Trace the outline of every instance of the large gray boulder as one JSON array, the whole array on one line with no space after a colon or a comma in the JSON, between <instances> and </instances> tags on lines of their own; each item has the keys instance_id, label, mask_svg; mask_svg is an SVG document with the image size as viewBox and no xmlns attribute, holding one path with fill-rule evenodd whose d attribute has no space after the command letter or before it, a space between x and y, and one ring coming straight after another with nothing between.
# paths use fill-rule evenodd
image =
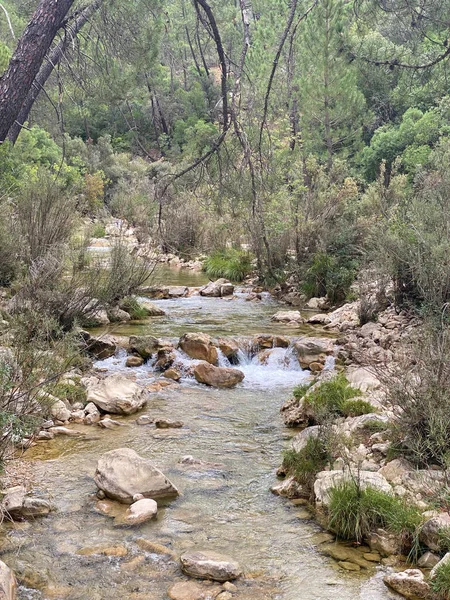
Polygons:
<instances>
[{"instance_id":1,"label":"large gray boulder","mask_svg":"<svg viewBox=\"0 0 450 600\"><path fill-rule=\"evenodd\" d=\"M242 381L245 377L243 372L234 368L216 367L206 362L202 362L194 367L194 375L196 380L200 383L219 388L229 388L233 387Z\"/></svg>"},{"instance_id":2,"label":"large gray boulder","mask_svg":"<svg viewBox=\"0 0 450 600\"><path fill-rule=\"evenodd\" d=\"M200 550L198 551L190 551L185 553L180 557L181 567L184 573L192 577L203 579L208 579L221 582L232 580L240 576L242 572L238 563L233 559L227 556L208 550Z\"/></svg>"},{"instance_id":3,"label":"large gray boulder","mask_svg":"<svg viewBox=\"0 0 450 600\"><path fill-rule=\"evenodd\" d=\"M147 394L146 390L133 381L118 373L109 376L104 379L89 378L85 383L87 391L87 402L95 404L99 409L108 413L129 415L138 411L147 403Z\"/></svg>"},{"instance_id":4,"label":"large gray boulder","mask_svg":"<svg viewBox=\"0 0 450 600\"><path fill-rule=\"evenodd\" d=\"M13 572L4 562L0 561L0 600L16 600L17 582L15 576Z\"/></svg>"},{"instance_id":5,"label":"large gray boulder","mask_svg":"<svg viewBox=\"0 0 450 600\"><path fill-rule=\"evenodd\" d=\"M154 336L148 335L142 336L131 336L129 339L129 343L128 352L134 354L141 356L145 361L153 356L152 355L156 354L162 345L160 340Z\"/></svg>"},{"instance_id":6,"label":"large gray boulder","mask_svg":"<svg viewBox=\"0 0 450 600\"><path fill-rule=\"evenodd\" d=\"M134 495L141 494L146 498L156 499L173 497L179 494L177 489L163 473L159 470L147 459L140 457L134 450L127 448L120 448L105 453L99 459L94 477L97 487L104 492L107 497L126 504L132 504Z\"/></svg>"},{"instance_id":7,"label":"large gray boulder","mask_svg":"<svg viewBox=\"0 0 450 600\"><path fill-rule=\"evenodd\" d=\"M225 296L232 295L234 291L234 286L227 279L221 278L214 282L210 282L200 290L200 295L208 297L221 297Z\"/></svg>"}]
</instances>

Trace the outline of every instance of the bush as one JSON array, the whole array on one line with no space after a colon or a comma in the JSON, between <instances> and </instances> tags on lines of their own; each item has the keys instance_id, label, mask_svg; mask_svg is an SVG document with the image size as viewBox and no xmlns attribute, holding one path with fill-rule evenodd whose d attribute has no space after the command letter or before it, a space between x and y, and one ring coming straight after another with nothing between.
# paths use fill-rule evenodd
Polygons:
<instances>
[{"instance_id":1,"label":"bush","mask_svg":"<svg viewBox=\"0 0 450 600\"><path fill-rule=\"evenodd\" d=\"M347 257L341 257L335 256L329 253L319 252L314 255L302 283L302 290L308 297L319 296L327 296L332 303L337 303L345 300L355 279L357 273L358 265L357 261Z\"/></svg>"},{"instance_id":2,"label":"bush","mask_svg":"<svg viewBox=\"0 0 450 600\"><path fill-rule=\"evenodd\" d=\"M388 394L387 398L392 404L401 407L391 428L392 446L398 454L402 454L420 466L436 464L446 469L450 466L450 334L447 318L440 323L428 323L421 328L420 337L411 340L411 344L402 361L397 367L393 366L388 370L384 369L381 377Z\"/></svg>"},{"instance_id":3,"label":"bush","mask_svg":"<svg viewBox=\"0 0 450 600\"><path fill-rule=\"evenodd\" d=\"M343 374L340 374L331 380L320 383L318 386L313 388L305 397L305 409L310 409L315 416L316 421L321 422L331 417L346 416L346 403L355 397L360 396L360 391L351 387L349 383ZM368 403L361 400L357 406L360 409L368 409L363 414L367 412L373 412L373 407ZM351 411L352 405L348 404L347 411ZM355 403L352 408L356 408Z\"/></svg>"},{"instance_id":4,"label":"bush","mask_svg":"<svg viewBox=\"0 0 450 600\"><path fill-rule=\"evenodd\" d=\"M286 450L283 454L283 466L287 475L294 476L298 482L306 485L312 488L317 473L323 470L331 459L331 455L328 442L325 436L319 434L319 436L310 436L307 440L305 447L298 452L292 449Z\"/></svg>"},{"instance_id":5,"label":"bush","mask_svg":"<svg viewBox=\"0 0 450 600\"><path fill-rule=\"evenodd\" d=\"M382 528L401 537L405 547L411 547L417 536L418 530L423 518L419 509L406 503L404 500L370 487L362 490L356 478L330 489L330 502L328 508L328 527L341 538L360 542L366 538L370 532L378 528Z\"/></svg>"},{"instance_id":6,"label":"bush","mask_svg":"<svg viewBox=\"0 0 450 600\"><path fill-rule=\"evenodd\" d=\"M106 232L105 227L102 223L97 223L93 228L92 233L92 237L95 238L103 238L106 236Z\"/></svg>"},{"instance_id":7,"label":"bush","mask_svg":"<svg viewBox=\"0 0 450 600\"><path fill-rule=\"evenodd\" d=\"M49 252L68 242L72 234L74 226L75 202L54 178L51 174L45 171L40 171L36 180L28 183L23 189L17 202L17 216L20 229L26 241L26 258L30 263L45 256Z\"/></svg>"},{"instance_id":8,"label":"bush","mask_svg":"<svg viewBox=\"0 0 450 600\"><path fill-rule=\"evenodd\" d=\"M72 404L77 402L86 403L87 395L86 390L80 385L75 385L71 383L65 382L59 382L48 387L46 391L52 395L62 400L66 400Z\"/></svg>"},{"instance_id":9,"label":"bush","mask_svg":"<svg viewBox=\"0 0 450 600\"><path fill-rule=\"evenodd\" d=\"M313 384L311 383L307 383L305 384L301 384L296 386L293 390L293 395L295 399L300 400L305 395L308 390Z\"/></svg>"},{"instance_id":10,"label":"bush","mask_svg":"<svg viewBox=\"0 0 450 600\"><path fill-rule=\"evenodd\" d=\"M439 599L446 600L450 600L450 561L446 561L437 567L434 575L430 582L431 589L437 594Z\"/></svg>"},{"instance_id":11,"label":"bush","mask_svg":"<svg viewBox=\"0 0 450 600\"><path fill-rule=\"evenodd\" d=\"M204 270L209 277L213 279L222 278L226 278L236 282L242 281L252 271L251 257L248 253L240 250L232 249L225 249L227 250L216 251L205 260L204 266Z\"/></svg>"},{"instance_id":12,"label":"bush","mask_svg":"<svg viewBox=\"0 0 450 600\"><path fill-rule=\"evenodd\" d=\"M343 402L340 410L345 417L354 417L359 416L370 413L374 411L374 407L369 402L362 399L350 399Z\"/></svg>"}]
</instances>

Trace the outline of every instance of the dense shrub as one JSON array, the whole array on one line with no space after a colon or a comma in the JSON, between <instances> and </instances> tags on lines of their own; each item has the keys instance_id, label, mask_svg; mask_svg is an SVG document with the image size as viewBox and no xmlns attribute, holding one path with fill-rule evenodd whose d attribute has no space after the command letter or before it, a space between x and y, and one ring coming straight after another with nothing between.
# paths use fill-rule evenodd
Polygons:
<instances>
[{"instance_id":1,"label":"dense shrub","mask_svg":"<svg viewBox=\"0 0 450 600\"><path fill-rule=\"evenodd\" d=\"M316 474L324 469L331 459L330 444L324 432L319 432L318 436L310 436L307 440L306 445L298 452L292 449L286 450L283 454L283 467L287 475L294 476L297 481L312 488Z\"/></svg>"},{"instance_id":2,"label":"dense shrub","mask_svg":"<svg viewBox=\"0 0 450 600\"><path fill-rule=\"evenodd\" d=\"M401 408L392 427L393 448L420 466L436 464L448 469L450 462L450 335L448 316L444 312L443 321L430 323L423 327L418 338L411 340L411 346L401 362L380 374L388 394L388 400Z\"/></svg>"},{"instance_id":3,"label":"dense shrub","mask_svg":"<svg viewBox=\"0 0 450 600\"><path fill-rule=\"evenodd\" d=\"M234 249L225 249L227 250L216 251L207 258L204 263L204 269L207 275L213 279L222 278L226 278L236 282L242 281L252 270L251 256L246 252Z\"/></svg>"},{"instance_id":4,"label":"dense shrub","mask_svg":"<svg viewBox=\"0 0 450 600\"><path fill-rule=\"evenodd\" d=\"M304 403L305 409L313 413L317 422L321 422L330 418L341 416L349 416L354 410L359 414L364 414L368 412L373 412L373 407L368 403L362 400L357 402L350 400L356 397L360 396L360 391L352 387L343 374L340 374L329 381L322 382L312 389L305 396Z\"/></svg>"},{"instance_id":5,"label":"dense shrub","mask_svg":"<svg viewBox=\"0 0 450 600\"><path fill-rule=\"evenodd\" d=\"M326 296L334 303L341 302L345 300L349 292L350 288L356 277L358 266L358 262L350 257L340 257L324 252L319 252L313 256L311 263L306 272L302 285L302 290L308 297L319 296L319 297Z\"/></svg>"},{"instance_id":6,"label":"dense shrub","mask_svg":"<svg viewBox=\"0 0 450 600\"><path fill-rule=\"evenodd\" d=\"M370 487L362 489L355 475L355 480L350 480L332 488L330 492L330 500L328 508L328 527L343 539L355 540L360 542L368 536L370 532L378 528L383 528L400 536L403 540L405 547L410 546L413 542L423 518L419 509L399 498Z\"/></svg>"}]
</instances>

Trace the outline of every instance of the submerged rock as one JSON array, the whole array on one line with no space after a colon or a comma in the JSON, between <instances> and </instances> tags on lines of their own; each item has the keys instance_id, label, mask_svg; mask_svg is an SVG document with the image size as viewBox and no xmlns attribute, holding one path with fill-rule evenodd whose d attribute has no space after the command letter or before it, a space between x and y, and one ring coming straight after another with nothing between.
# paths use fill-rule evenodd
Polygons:
<instances>
[{"instance_id":1,"label":"submerged rock","mask_svg":"<svg viewBox=\"0 0 450 600\"><path fill-rule=\"evenodd\" d=\"M94 476L94 480L98 488L104 492L107 497L117 500L125 504L132 504L135 494L141 494L146 498L156 499L177 496L179 492L175 486L166 478L164 474L147 459L140 457L134 450L127 448L120 448L105 453L98 461L97 468Z\"/></svg>"},{"instance_id":2,"label":"submerged rock","mask_svg":"<svg viewBox=\"0 0 450 600\"><path fill-rule=\"evenodd\" d=\"M147 402L147 395L146 390L131 380L120 374L114 374L102 379L98 379L92 378L86 381L87 395L87 401L91 402L103 411L108 413L129 415L134 413L141 409Z\"/></svg>"},{"instance_id":3,"label":"submerged rock","mask_svg":"<svg viewBox=\"0 0 450 600\"><path fill-rule=\"evenodd\" d=\"M185 553L180 557L181 567L184 573L195 578L206 579L222 582L235 579L240 576L242 572L238 563L233 559L227 556L209 550L201 551L190 551Z\"/></svg>"},{"instance_id":4,"label":"submerged rock","mask_svg":"<svg viewBox=\"0 0 450 600\"><path fill-rule=\"evenodd\" d=\"M237 369L232 368L216 367L206 362L202 362L195 366L194 371L195 379L199 382L213 387L224 388L229 388L233 387L242 381L245 376L243 372Z\"/></svg>"},{"instance_id":5,"label":"submerged rock","mask_svg":"<svg viewBox=\"0 0 450 600\"><path fill-rule=\"evenodd\" d=\"M179 582L173 585L168 591L168 595L171 600L210 600L217 597L221 593L221 588L218 586L210 586L206 587L198 583L191 581L186 581L184 582Z\"/></svg>"},{"instance_id":6,"label":"submerged rock","mask_svg":"<svg viewBox=\"0 0 450 600\"><path fill-rule=\"evenodd\" d=\"M164 418L155 419L155 427L161 429L174 428L182 428L184 424L182 421L177 421Z\"/></svg>"},{"instance_id":7,"label":"submerged rock","mask_svg":"<svg viewBox=\"0 0 450 600\"><path fill-rule=\"evenodd\" d=\"M130 368L143 366L142 365L144 364L144 359L140 356L136 356L132 355L126 358L126 367L130 367Z\"/></svg>"},{"instance_id":8,"label":"submerged rock","mask_svg":"<svg viewBox=\"0 0 450 600\"><path fill-rule=\"evenodd\" d=\"M32 497L28 496L26 490L23 486L17 486L7 490L2 502L1 507L2 513L7 516L12 520L27 518L33 518L45 516L49 514L53 507L48 501L40 498Z\"/></svg>"},{"instance_id":9,"label":"submerged rock","mask_svg":"<svg viewBox=\"0 0 450 600\"><path fill-rule=\"evenodd\" d=\"M216 348L213 344L210 336L203 333L186 333L179 339L179 347L191 358L205 361L211 364L216 364L218 360L218 353Z\"/></svg>"}]
</instances>

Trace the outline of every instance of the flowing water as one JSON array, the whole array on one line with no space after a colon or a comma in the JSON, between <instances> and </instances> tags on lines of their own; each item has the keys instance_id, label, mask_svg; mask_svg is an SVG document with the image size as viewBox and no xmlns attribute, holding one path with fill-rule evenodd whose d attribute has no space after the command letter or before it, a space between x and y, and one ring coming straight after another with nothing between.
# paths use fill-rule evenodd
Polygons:
<instances>
[{"instance_id":1,"label":"flowing water","mask_svg":"<svg viewBox=\"0 0 450 600\"><path fill-rule=\"evenodd\" d=\"M184 579L174 558L140 548L137 540L142 537L167 547L177 556L189 548L216 550L237 558L248 576L239 586L235 597L242 600L384 600L390 597L381 580L381 572L355 574L342 571L335 562L320 554L321 531L305 508L272 494L269 489L276 481L275 470L293 432L283 428L279 408L294 386L309 376L293 360L289 349L274 349L263 366L253 357L243 341L253 334L262 332L304 334L304 330L271 324L270 317L278 308L267 296L261 303L250 303L241 298L232 301L195 297L157 302L167 310L168 316L143 324L117 328L123 333L147 332L175 338L185 331L202 331L215 335L241 337L240 367L246 374L244 382L233 390L217 390L196 384L192 378L184 377L181 382L152 394L146 412L152 416L183 420L183 429L157 430L153 425L137 426L134 416L122 419L123 426L113 431L77 425L84 438L58 438L31 448L25 455L34 464L36 487L43 495L50 496L58 509L48 517L28 523L5 527L8 533L1 558L25 577L27 587L20 587L19 599L116 600L166 600L168 587ZM136 528L114 528L112 519L97 511L93 475L99 455L108 450L125 446L135 449L141 455L149 458L172 480L182 493L179 498L159 507L158 518ZM128 553L125 558L77 554L78 549L100 545L124 546ZM111 371L124 370L124 352L115 357L98 363L97 367ZM150 364L133 371L144 384L155 378ZM191 455L208 463L200 466L180 464L180 457ZM191 361L179 353L179 366L186 367Z\"/></svg>"}]
</instances>

